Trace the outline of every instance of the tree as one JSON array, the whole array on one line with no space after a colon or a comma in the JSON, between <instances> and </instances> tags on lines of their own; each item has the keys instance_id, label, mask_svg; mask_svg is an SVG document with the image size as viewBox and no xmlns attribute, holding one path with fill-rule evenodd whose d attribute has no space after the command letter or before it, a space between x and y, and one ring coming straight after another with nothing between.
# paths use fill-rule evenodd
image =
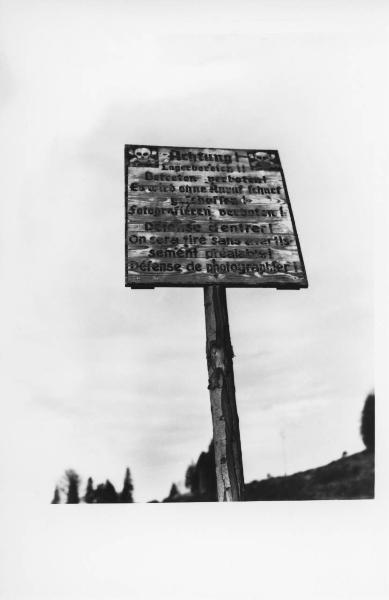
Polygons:
<instances>
[{"instance_id":1,"label":"tree","mask_svg":"<svg viewBox=\"0 0 389 600\"><path fill-rule=\"evenodd\" d=\"M85 503L94 503L95 501L95 491L93 485L93 478L89 477L87 482L87 486L84 498Z\"/></svg>"},{"instance_id":2,"label":"tree","mask_svg":"<svg viewBox=\"0 0 389 600\"><path fill-rule=\"evenodd\" d=\"M124 503L133 503L133 498L132 494L133 490L133 485L130 470L127 466L127 468L125 474L125 476L122 490L119 497L119 502Z\"/></svg>"},{"instance_id":3,"label":"tree","mask_svg":"<svg viewBox=\"0 0 389 600\"><path fill-rule=\"evenodd\" d=\"M168 498L169 499L171 499L179 495L179 492L177 487L175 483L173 483L171 487L170 492Z\"/></svg>"},{"instance_id":4,"label":"tree","mask_svg":"<svg viewBox=\"0 0 389 600\"><path fill-rule=\"evenodd\" d=\"M68 469L65 473L65 477L67 481L67 497L66 504L75 504L79 503L79 490L80 478L78 474L72 469Z\"/></svg>"},{"instance_id":5,"label":"tree","mask_svg":"<svg viewBox=\"0 0 389 600\"><path fill-rule=\"evenodd\" d=\"M55 489L53 500L50 502L53 504L59 504L60 502L60 495L58 486L56 486Z\"/></svg>"},{"instance_id":6,"label":"tree","mask_svg":"<svg viewBox=\"0 0 389 600\"><path fill-rule=\"evenodd\" d=\"M200 494L204 494L211 497L215 496L217 491L215 463L214 444L212 439L207 452L202 452L199 457L196 467L198 482L198 490Z\"/></svg>"},{"instance_id":7,"label":"tree","mask_svg":"<svg viewBox=\"0 0 389 600\"><path fill-rule=\"evenodd\" d=\"M372 393L367 396L362 412L360 432L364 443L368 452L374 452L375 448L375 395L376 394Z\"/></svg>"},{"instance_id":8,"label":"tree","mask_svg":"<svg viewBox=\"0 0 389 600\"><path fill-rule=\"evenodd\" d=\"M95 494L96 503L118 503L118 495L114 487L111 482L107 479L104 484L98 484Z\"/></svg>"},{"instance_id":9,"label":"tree","mask_svg":"<svg viewBox=\"0 0 389 600\"><path fill-rule=\"evenodd\" d=\"M105 503L114 503L118 502L118 495L112 483L107 479L104 486L104 499Z\"/></svg>"},{"instance_id":10,"label":"tree","mask_svg":"<svg viewBox=\"0 0 389 600\"><path fill-rule=\"evenodd\" d=\"M214 444L212 439L207 451L200 454L196 464L192 462L187 469L185 477L185 485L191 492L194 495L200 494L202 496L206 497L210 500L216 499L217 492L216 477L215 463Z\"/></svg>"},{"instance_id":11,"label":"tree","mask_svg":"<svg viewBox=\"0 0 389 600\"><path fill-rule=\"evenodd\" d=\"M185 477L185 487L188 488L191 492L193 494L197 493L198 489L198 474L196 469L196 465L192 462L187 469Z\"/></svg>"},{"instance_id":12,"label":"tree","mask_svg":"<svg viewBox=\"0 0 389 600\"><path fill-rule=\"evenodd\" d=\"M99 484L98 484L96 489L95 492L95 502L98 503L103 503L105 502L104 497L104 485L105 484L101 483Z\"/></svg>"}]
</instances>

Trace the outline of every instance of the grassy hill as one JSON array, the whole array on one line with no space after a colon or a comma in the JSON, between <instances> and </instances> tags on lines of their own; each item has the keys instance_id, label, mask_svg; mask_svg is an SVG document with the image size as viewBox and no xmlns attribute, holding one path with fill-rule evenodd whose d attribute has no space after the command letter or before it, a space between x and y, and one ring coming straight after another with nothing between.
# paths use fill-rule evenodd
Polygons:
<instances>
[{"instance_id":1,"label":"grassy hill","mask_svg":"<svg viewBox=\"0 0 389 600\"><path fill-rule=\"evenodd\" d=\"M288 476L271 478L260 481L253 481L245 486L245 500L318 500L341 499L361 499L374 498L374 454L364 451L359 453L344 457L321 467L301 472Z\"/></svg>"},{"instance_id":2,"label":"grassy hill","mask_svg":"<svg viewBox=\"0 0 389 600\"><path fill-rule=\"evenodd\" d=\"M352 455L343 457L324 466L287 476L273 477L258 481L255 480L245 485L245 501L301 500L359 499L374 498L374 454L364 451ZM193 494L189 493L179 494L173 497L167 498L162 502L193 502L216 501L215 496L204 494Z\"/></svg>"}]
</instances>

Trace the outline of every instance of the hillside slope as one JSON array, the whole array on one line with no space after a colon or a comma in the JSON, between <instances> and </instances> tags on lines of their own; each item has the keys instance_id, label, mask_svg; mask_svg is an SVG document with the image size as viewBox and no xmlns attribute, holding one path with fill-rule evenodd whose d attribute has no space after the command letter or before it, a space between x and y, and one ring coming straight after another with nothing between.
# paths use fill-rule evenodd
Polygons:
<instances>
[{"instance_id":1,"label":"hillside slope","mask_svg":"<svg viewBox=\"0 0 389 600\"><path fill-rule=\"evenodd\" d=\"M374 498L374 454L365 451L339 459L321 467L301 472L288 476L271 478L260 481L253 481L245 486L245 500L318 500L341 499L361 499Z\"/></svg>"},{"instance_id":2,"label":"hillside slope","mask_svg":"<svg viewBox=\"0 0 389 600\"><path fill-rule=\"evenodd\" d=\"M306 500L355 499L363 499L374 498L374 454L364 451L352 455L343 457L324 466L293 474L288 476L274 477L259 481L255 480L245 485L245 501ZM178 494L173 497L166 498L163 502L198 502L217 501L213 494L193 494L189 492L185 494Z\"/></svg>"}]
</instances>

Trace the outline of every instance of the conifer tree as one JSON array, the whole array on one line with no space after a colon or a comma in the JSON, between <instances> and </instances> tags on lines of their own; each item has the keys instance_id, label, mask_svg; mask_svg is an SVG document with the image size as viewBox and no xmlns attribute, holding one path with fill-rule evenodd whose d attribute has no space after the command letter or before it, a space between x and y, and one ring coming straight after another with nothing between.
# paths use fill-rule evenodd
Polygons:
<instances>
[{"instance_id":1,"label":"conifer tree","mask_svg":"<svg viewBox=\"0 0 389 600\"><path fill-rule=\"evenodd\" d=\"M198 474L196 469L196 465L192 462L188 467L186 472L185 479L185 487L188 488L191 492L193 494L197 493L198 489Z\"/></svg>"},{"instance_id":2,"label":"conifer tree","mask_svg":"<svg viewBox=\"0 0 389 600\"><path fill-rule=\"evenodd\" d=\"M368 452L374 452L375 448L375 395L376 394L372 393L367 396L362 413L361 422L360 432L364 443Z\"/></svg>"},{"instance_id":3,"label":"conifer tree","mask_svg":"<svg viewBox=\"0 0 389 600\"><path fill-rule=\"evenodd\" d=\"M74 504L79 503L79 491L80 477L74 470L70 469L65 472L68 487L67 490L67 497L66 504Z\"/></svg>"},{"instance_id":4,"label":"conifer tree","mask_svg":"<svg viewBox=\"0 0 389 600\"><path fill-rule=\"evenodd\" d=\"M58 486L56 486L55 489L53 500L50 502L53 504L59 504L60 502L60 495Z\"/></svg>"},{"instance_id":5,"label":"conifer tree","mask_svg":"<svg viewBox=\"0 0 389 600\"><path fill-rule=\"evenodd\" d=\"M171 487L170 492L168 498L169 499L173 498L179 495L179 492L177 487L175 483L173 483Z\"/></svg>"},{"instance_id":6,"label":"conifer tree","mask_svg":"<svg viewBox=\"0 0 389 600\"><path fill-rule=\"evenodd\" d=\"M119 502L124 503L133 503L133 498L132 494L133 490L133 485L130 470L127 466L127 468L125 474L125 476L122 490L119 497Z\"/></svg>"},{"instance_id":7,"label":"conifer tree","mask_svg":"<svg viewBox=\"0 0 389 600\"><path fill-rule=\"evenodd\" d=\"M107 479L105 483L98 485L95 493L96 503L118 503L118 495L112 483Z\"/></svg>"},{"instance_id":8,"label":"conifer tree","mask_svg":"<svg viewBox=\"0 0 389 600\"><path fill-rule=\"evenodd\" d=\"M93 485L93 478L89 477L87 482L87 486L84 498L85 503L94 503L95 501L95 491Z\"/></svg>"},{"instance_id":9,"label":"conifer tree","mask_svg":"<svg viewBox=\"0 0 389 600\"><path fill-rule=\"evenodd\" d=\"M104 502L107 503L114 503L118 502L118 495L112 483L107 479L104 486Z\"/></svg>"},{"instance_id":10,"label":"conifer tree","mask_svg":"<svg viewBox=\"0 0 389 600\"><path fill-rule=\"evenodd\" d=\"M214 444L212 439L207 452L202 452L200 455L196 465L196 471L198 484L197 488L199 493L213 498L216 494L216 480L215 463Z\"/></svg>"},{"instance_id":11,"label":"conifer tree","mask_svg":"<svg viewBox=\"0 0 389 600\"><path fill-rule=\"evenodd\" d=\"M105 485L103 483L99 483L101 484L98 484L96 489L95 492L95 502L98 503L103 503L105 502L104 497L104 489Z\"/></svg>"}]
</instances>

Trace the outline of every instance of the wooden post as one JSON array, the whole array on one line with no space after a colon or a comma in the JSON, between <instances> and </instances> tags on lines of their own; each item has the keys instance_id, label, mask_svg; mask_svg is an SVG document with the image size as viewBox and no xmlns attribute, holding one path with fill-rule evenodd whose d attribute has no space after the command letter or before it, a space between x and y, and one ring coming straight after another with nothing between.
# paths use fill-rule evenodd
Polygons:
<instances>
[{"instance_id":1,"label":"wooden post","mask_svg":"<svg viewBox=\"0 0 389 600\"><path fill-rule=\"evenodd\" d=\"M204 289L205 319L206 325L206 349L211 407L213 424L213 434L215 455L218 501L240 501L244 499L244 481L239 426L239 421L236 404L233 368L233 352L230 337L225 287L218 285L206 285Z\"/></svg>"}]
</instances>

